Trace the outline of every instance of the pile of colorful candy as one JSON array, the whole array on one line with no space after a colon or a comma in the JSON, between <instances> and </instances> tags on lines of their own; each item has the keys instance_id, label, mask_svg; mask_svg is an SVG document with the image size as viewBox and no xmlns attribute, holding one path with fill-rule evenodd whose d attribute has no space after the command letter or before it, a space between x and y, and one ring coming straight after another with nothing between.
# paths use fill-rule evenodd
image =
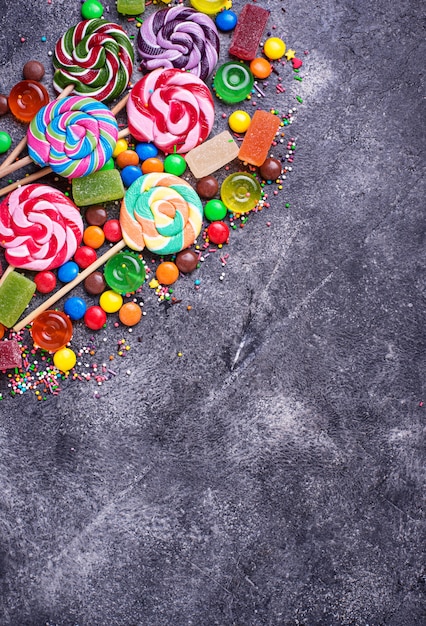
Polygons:
<instances>
[{"instance_id":1,"label":"pile of colorful candy","mask_svg":"<svg viewBox=\"0 0 426 626\"><path fill-rule=\"evenodd\" d=\"M49 104L39 82L44 73L33 60L31 85L21 85L7 97L0 95L0 115L9 112L29 122L27 135L29 160L16 161L13 152L0 166L2 178L32 160L72 182L72 199L51 185L13 183L0 191L5 197L0 206L0 242L9 266L0 280L0 333L9 339L0 341L0 370L19 368L8 375L13 396L32 388L41 399L45 393L58 393L57 378L95 379L98 385L114 375L105 364L89 378L77 374L79 351L72 348L73 324L82 322L93 332L105 326L109 315L115 316L114 326L131 328L140 322L142 311L139 299L145 280L161 302L177 302L170 287L183 274L191 273L211 254L228 243L231 231L245 226L249 214L269 207L269 191L277 195L292 167L296 143L284 133L294 119L295 105L284 114L257 105L271 85L264 81L276 74L276 95L286 92L279 71L291 62L290 77L301 83L301 62L280 38L268 36L258 54L270 13L258 5L246 4L238 16L217 0L193 0L193 7L156 8L141 24L136 43L144 77L131 86L134 55L131 40L122 26L107 22L83 5L86 19L68 30L57 43L54 56L54 88L61 94ZM230 109L228 127L210 138L216 120L215 101L210 88L221 102L240 103L240 109ZM37 381L25 384L19 369L28 367L40 353L49 365ZM115 116L104 103L119 97L128 86L131 90L113 110L117 114L126 105L128 127L120 131ZM228 34L230 60L218 67L220 32ZM20 318L36 292L41 303L29 316ZM82 282L88 297L73 296L69 292ZM112 203L121 203L119 216L108 219ZM0 131L0 151L6 152L11 145ZM30 331L34 348L26 346L26 326ZM223 268L229 255L222 253L219 258ZM299 104L302 100L298 93L290 94ZM36 273L23 276L16 268ZM40 174L36 172L29 177L36 181ZM54 293L58 280L63 287ZM193 286L200 288L198 277Z\"/></svg>"}]
</instances>

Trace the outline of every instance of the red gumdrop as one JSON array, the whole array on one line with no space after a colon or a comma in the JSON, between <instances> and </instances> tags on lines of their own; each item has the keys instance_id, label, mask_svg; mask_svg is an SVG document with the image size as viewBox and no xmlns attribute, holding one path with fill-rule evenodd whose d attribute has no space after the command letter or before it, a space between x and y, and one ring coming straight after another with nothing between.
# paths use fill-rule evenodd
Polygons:
<instances>
[{"instance_id":1,"label":"red gumdrop","mask_svg":"<svg viewBox=\"0 0 426 626\"><path fill-rule=\"evenodd\" d=\"M303 64L303 62L299 59L295 57L291 60L291 61L294 69L299 69Z\"/></svg>"},{"instance_id":2,"label":"red gumdrop","mask_svg":"<svg viewBox=\"0 0 426 626\"><path fill-rule=\"evenodd\" d=\"M56 286L57 280L55 274L49 270L45 270L40 272L35 275L34 280L38 292L45 294L52 292Z\"/></svg>"},{"instance_id":3,"label":"red gumdrop","mask_svg":"<svg viewBox=\"0 0 426 626\"><path fill-rule=\"evenodd\" d=\"M217 221L210 224L207 229L207 234L210 241L215 244L223 244L228 240L229 236L229 228L225 222Z\"/></svg>"},{"instance_id":4,"label":"red gumdrop","mask_svg":"<svg viewBox=\"0 0 426 626\"><path fill-rule=\"evenodd\" d=\"M84 321L87 327L93 330L99 330L103 327L106 322L107 317L105 312L99 305L89 306L84 316Z\"/></svg>"},{"instance_id":5,"label":"red gumdrop","mask_svg":"<svg viewBox=\"0 0 426 626\"><path fill-rule=\"evenodd\" d=\"M81 269L85 269L94 262L97 258L97 254L95 250L89 246L80 246L76 251L74 255L73 259Z\"/></svg>"},{"instance_id":6,"label":"red gumdrop","mask_svg":"<svg viewBox=\"0 0 426 626\"><path fill-rule=\"evenodd\" d=\"M107 241L114 243L120 241L122 238L122 232L119 220L117 219L109 219L103 226L103 230Z\"/></svg>"}]
</instances>

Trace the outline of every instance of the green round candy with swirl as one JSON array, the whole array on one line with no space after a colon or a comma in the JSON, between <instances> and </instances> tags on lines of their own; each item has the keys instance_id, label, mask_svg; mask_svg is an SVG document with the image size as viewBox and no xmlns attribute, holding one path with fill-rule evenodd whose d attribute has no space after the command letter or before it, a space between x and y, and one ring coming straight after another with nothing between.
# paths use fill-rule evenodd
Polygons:
<instances>
[{"instance_id":1,"label":"green round candy with swirl","mask_svg":"<svg viewBox=\"0 0 426 626\"><path fill-rule=\"evenodd\" d=\"M79 95L92 97L98 100L107 102L116 99L126 88L132 75L134 59L134 53L132 44L127 34L121 26L101 19L89 19L80 22L66 32L56 44L53 59L55 70L53 80L54 88L59 92L69 85L74 85L73 92Z\"/></svg>"},{"instance_id":2,"label":"green round candy with swirl","mask_svg":"<svg viewBox=\"0 0 426 626\"><path fill-rule=\"evenodd\" d=\"M214 77L213 83L213 87L217 97L227 103L235 103L243 101L251 92L254 82L254 77L250 69L242 63L232 61L223 64L218 69Z\"/></svg>"}]
</instances>

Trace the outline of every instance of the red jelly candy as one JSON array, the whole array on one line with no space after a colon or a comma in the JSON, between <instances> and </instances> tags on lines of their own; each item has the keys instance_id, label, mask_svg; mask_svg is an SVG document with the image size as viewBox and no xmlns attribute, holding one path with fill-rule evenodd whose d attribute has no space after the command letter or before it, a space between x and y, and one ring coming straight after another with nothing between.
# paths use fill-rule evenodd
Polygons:
<instances>
[{"instance_id":1,"label":"red jelly candy","mask_svg":"<svg viewBox=\"0 0 426 626\"><path fill-rule=\"evenodd\" d=\"M11 112L19 121L26 122L30 122L39 110L49 102L49 96L47 91L43 85L33 80L25 80L16 84L12 89L9 95L8 104Z\"/></svg>"},{"instance_id":2,"label":"red jelly candy","mask_svg":"<svg viewBox=\"0 0 426 626\"><path fill-rule=\"evenodd\" d=\"M18 367L22 367L22 359L20 346L16 340L10 340L6 341L0 341L0 371L1 371Z\"/></svg>"}]
</instances>

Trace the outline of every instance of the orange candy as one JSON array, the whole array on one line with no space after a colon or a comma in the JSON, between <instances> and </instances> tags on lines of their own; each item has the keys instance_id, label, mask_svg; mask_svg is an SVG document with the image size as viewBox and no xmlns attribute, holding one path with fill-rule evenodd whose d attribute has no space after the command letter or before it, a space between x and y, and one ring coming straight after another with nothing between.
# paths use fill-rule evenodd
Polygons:
<instances>
[{"instance_id":1,"label":"orange candy","mask_svg":"<svg viewBox=\"0 0 426 626\"><path fill-rule=\"evenodd\" d=\"M122 169L127 166L132 165L139 165L139 158L137 153L133 150L125 150L116 156L116 163L119 168Z\"/></svg>"},{"instance_id":2,"label":"orange candy","mask_svg":"<svg viewBox=\"0 0 426 626\"><path fill-rule=\"evenodd\" d=\"M265 59L261 57L259 57L252 60L250 64L250 69L253 74L256 78L264 79L268 77L272 72L272 68L270 62Z\"/></svg>"},{"instance_id":3,"label":"orange candy","mask_svg":"<svg viewBox=\"0 0 426 626\"><path fill-rule=\"evenodd\" d=\"M120 320L124 325L128 326L132 326L137 324L141 320L142 315L141 307L137 303L133 302L126 302L120 309L118 314Z\"/></svg>"},{"instance_id":4,"label":"orange candy","mask_svg":"<svg viewBox=\"0 0 426 626\"><path fill-rule=\"evenodd\" d=\"M96 249L100 248L103 244L105 240L105 235L103 231L99 226L92 225L87 227L84 231L83 236L83 240L84 244L92 248Z\"/></svg>"},{"instance_id":5,"label":"orange candy","mask_svg":"<svg viewBox=\"0 0 426 626\"><path fill-rule=\"evenodd\" d=\"M145 174L155 172L163 172L164 170L164 166L163 162L159 159L154 157L145 160L142 164L142 169L141 167L143 174Z\"/></svg>"},{"instance_id":6,"label":"orange candy","mask_svg":"<svg viewBox=\"0 0 426 626\"><path fill-rule=\"evenodd\" d=\"M159 282L164 285L170 285L174 283L178 279L179 275L179 270L176 264L168 261L163 261L165 262L160 263L156 271L156 277Z\"/></svg>"},{"instance_id":7,"label":"orange candy","mask_svg":"<svg viewBox=\"0 0 426 626\"><path fill-rule=\"evenodd\" d=\"M0 339L2 339L4 335L6 330L4 325L0 323Z\"/></svg>"}]
</instances>

